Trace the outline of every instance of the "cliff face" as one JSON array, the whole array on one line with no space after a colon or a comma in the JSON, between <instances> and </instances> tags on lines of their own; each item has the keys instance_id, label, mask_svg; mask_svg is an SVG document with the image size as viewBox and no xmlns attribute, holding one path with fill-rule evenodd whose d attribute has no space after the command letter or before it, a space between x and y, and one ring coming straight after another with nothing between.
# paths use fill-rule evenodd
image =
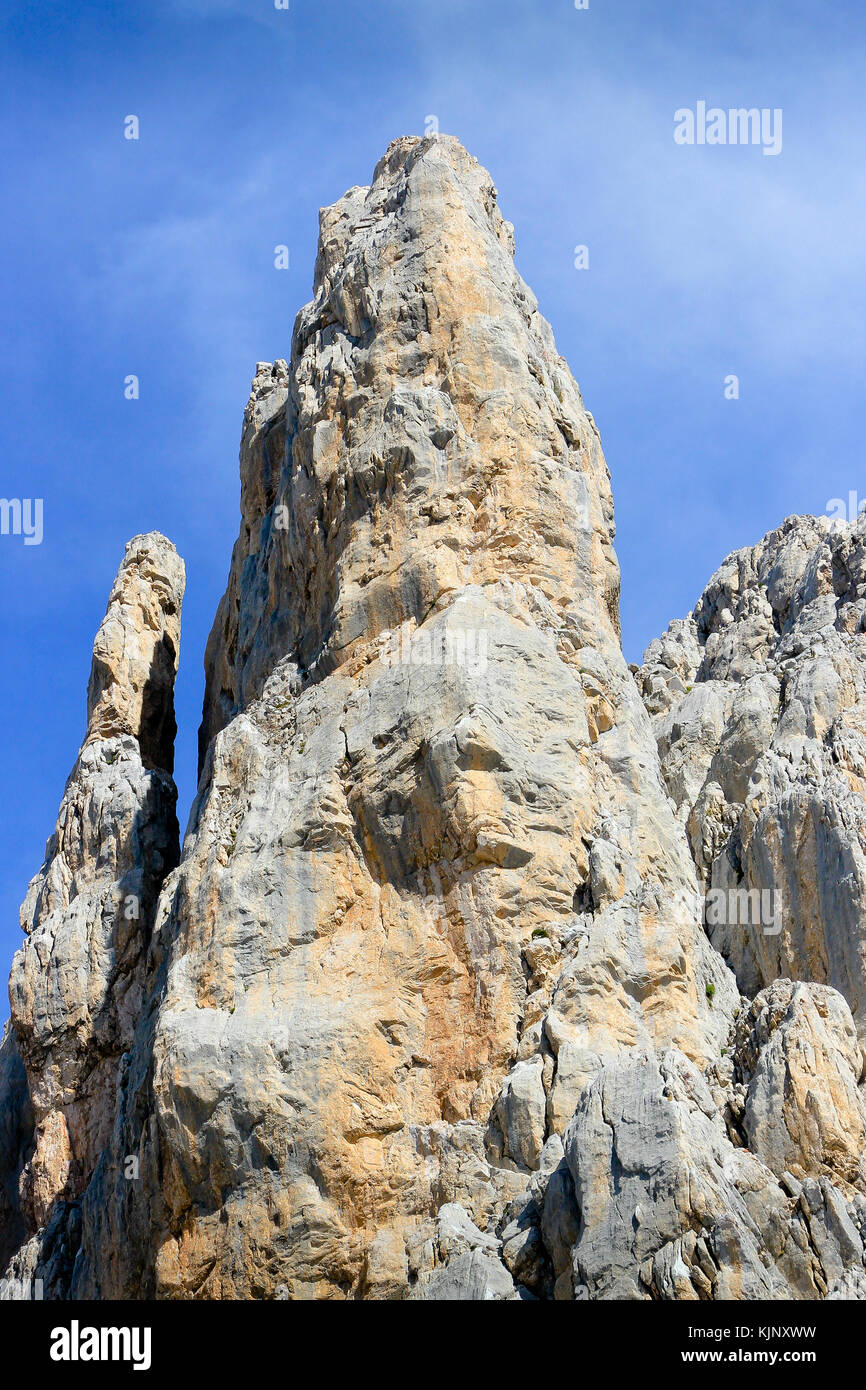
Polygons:
<instances>
[{"instance_id":1,"label":"cliff face","mask_svg":"<svg viewBox=\"0 0 866 1390\"><path fill-rule=\"evenodd\" d=\"M38 1269L50 1288L68 1279L80 1221L78 1203L109 1140L114 1122L117 1079L146 997L146 962L160 886L179 856L175 787L170 775L174 740L173 685L177 665L184 568L172 546L162 536L151 534L130 541L96 639L87 700L87 734L68 782L42 869L31 882L20 917L26 940L14 959L9 986L11 1021L4 1043L8 1079L0 1105L8 1117L0 1145L8 1194L4 1236L14 1230L18 1246L11 1273L22 1280Z\"/></svg>"},{"instance_id":2,"label":"cliff face","mask_svg":"<svg viewBox=\"0 0 866 1390\"><path fill-rule=\"evenodd\" d=\"M829 984L849 1000L862 1039L866 1025L866 670L863 657L866 620L866 517L850 525L797 516L755 546L733 553L714 575L690 618L674 624L648 650L640 679L655 722L665 782L687 832L700 875L709 887L728 892L764 892L768 918L761 932L743 932L725 921L714 926L711 940L735 969L741 988L750 994L781 976Z\"/></svg>"},{"instance_id":3,"label":"cliff face","mask_svg":"<svg viewBox=\"0 0 866 1390\"><path fill-rule=\"evenodd\" d=\"M597 431L531 293L513 267L513 239L489 177L454 139L396 140L372 178L322 213L313 301L298 314L289 360L258 365L241 441L241 529L207 651L199 789L177 868L171 780L172 704L183 569L161 537L132 542L95 647L87 735L45 864L24 905L30 935L12 970L13 1023L0 1060L0 1212L11 1273L40 1273L56 1296L218 1298L762 1298L852 1296L863 1284L862 1053L850 1010L861 998L842 973L808 968L792 949L756 968L763 941L736 948L702 926L701 889L714 881L697 807L714 758L737 763L739 685L770 686L750 623L757 598L732 615L718 596L664 640L636 681L621 656L611 491ZM677 710L707 659L719 661L717 722L683 758ZM755 670L708 636L724 605L726 635L739 626ZM127 889L140 903L135 930L106 905ZM792 903L790 937L812 930L805 896ZM845 617L849 666L859 661L853 618ZM849 554L847 613L859 580ZM747 805L720 781L726 807Z\"/></svg>"}]
</instances>

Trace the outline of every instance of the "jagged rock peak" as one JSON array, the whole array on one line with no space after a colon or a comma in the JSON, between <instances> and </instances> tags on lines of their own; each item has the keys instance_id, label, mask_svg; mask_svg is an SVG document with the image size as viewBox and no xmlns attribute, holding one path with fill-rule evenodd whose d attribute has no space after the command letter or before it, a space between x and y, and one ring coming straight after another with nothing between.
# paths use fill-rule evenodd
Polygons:
<instances>
[{"instance_id":1,"label":"jagged rock peak","mask_svg":"<svg viewBox=\"0 0 866 1390\"><path fill-rule=\"evenodd\" d=\"M176 731L173 693L179 658L180 617L185 585L185 568L172 543L159 533L153 532L130 539L110 594L107 609L95 639L87 697L87 730L85 742L128 734L137 739L144 765L172 772Z\"/></svg>"},{"instance_id":2,"label":"jagged rock peak","mask_svg":"<svg viewBox=\"0 0 866 1390\"><path fill-rule=\"evenodd\" d=\"M200 784L178 868L164 695L173 678L180 571L159 537L132 543L98 639L87 737L23 917L29 936L12 969L13 1026L0 1048L0 1253L13 1274L39 1273L49 1297L371 1299L846 1299L866 1293L863 1056L851 1010L820 969L855 1003L862 906L858 808L866 766L860 722L863 532L795 521L723 564L692 618L671 628L635 681L619 647L611 490L596 428L512 259L513 241L488 174L452 139L395 141L366 188L354 188L322 213L314 298L298 315L289 359L258 365L241 432L241 528L208 649ZM781 934L713 932L751 999L703 931L700 888L762 881L788 875Z\"/></svg>"},{"instance_id":3,"label":"jagged rock peak","mask_svg":"<svg viewBox=\"0 0 866 1390\"><path fill-rule=\"evenodd\" d=\"M667 790L685 827L702 882L734 904L747 892L763 917L756 931L726 919L713 925L713 941L735 968L741 988L751 994L782 976L830 985L846 996L862 1039L866 1033L866 970L862 934L866 872L866 515L849 524L822 517L794 516L758 543L731 553L712 577L689 618L675 622L648 647L638 679L653 718Z\"/></svg>"},{"instance_id":4,"label":"jagged rock peak","mask_svg":"<svg viewBox=\"0 0 866 1390\"><path fill-rule=\"evenodd\" d=\"M733 978L707 944L696 910L694 867L663 792L649 719L620 652L611 488L597 430L532 294L513 267L513 239L488 174L453 139L397 141L366 188L353 188L322 214L313 300L298 313L289 359L258 364L241 436L241 528L208 648L200 786L164 932L174 947L153 1040L155 1106L168 1207L151 1286L161 1294L239 1296L285 1287L291 1297L437 1297L452 1284L428 1250L428 1227L457 1256L438 1208L459 1202L476 1229L490 1232L559 1142L586 1080L623 1048L675 1046L703 1067L725 1042L737 1002ZM509 1266L488 1268L494 1238L462 1251L472 1286L514 1292ZM93 1288L107 1294L129 1275L92 1258ZM254 1167L245 1158L250 1114L257 1114ZM545 1261L526 1280L543 1286Z\"/></svg>"},{"instance_id":5,"label":"jagged rock peak","mask_svg":"<svg viewBox=\"0 0 866 1390\"><path fill-rule=\"evenodd\" d=\"M134 1036L148 991L147 964L159 891L179 857L176 792L171 776L174 730L173 692L179 642L185 567L170 542L156 532L130 540L114 582L105 615L94 641L86 736L67 784L42 868L30 883L20 917L26 940L14 957L9 984L11 1023L2 1050L0 1113L5 1112L0 1139L0 1207L6 1238L0 1246L9 1279L23 1280L38 1271L49 1296L66 1296L80 1232L79 1200L89 1184L114 1125L120 1063Z\"/></svg>"},{"instance_id":6,"label":"jagged rock peak","mask_svg":"<svg viewBox=\"0 0 866 1390\"><path fill-rule=\"evenodd\" d=\"M512 230L499 211L491 176L452 137L396 140L378 166L371 186L351 188L336 204L322 210L313 299L296 317L290 362L258 363L241 439L241 526L225 596L208 643L201 762L216 732L258 695L275 664L286 658L302 684L342 665L368 661L380 638L408 623L416 625L464 584L493 585L506 576L558 610L572 610L576 645L592 640L600 622L617 638L619 571L613 549L613 504L597 431L532 293L514 268Z\"/></svg>"}]
</instances>

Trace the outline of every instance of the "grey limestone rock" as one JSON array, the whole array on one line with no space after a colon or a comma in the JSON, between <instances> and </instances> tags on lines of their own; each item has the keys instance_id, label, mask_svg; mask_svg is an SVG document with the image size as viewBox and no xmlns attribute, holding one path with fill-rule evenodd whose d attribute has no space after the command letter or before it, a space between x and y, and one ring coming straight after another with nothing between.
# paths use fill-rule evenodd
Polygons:
<instances>
[{"instance_id":1,"label":"grey limestone rock","mask_svg":"<svg viewBox=\"0 0 866 1390\"><path fill-rule=\"evenodd\" d=\"M287 358L257 365L240 439L241 524L207 650L198 789L179 855L171 773L183 565L155 533L131 541L94 647L86 734L47 853L22 910L27 938L12 967L12 1023L0 1050L0 1253L9 1290L41 1278L48 1297L473 1301L860 1297L863 1283L862 1058L855 1025L864 1019L862 797L866 750L861 653L866 522L840 532L801 518L725 562L693 613L653 644L635 677L621 655L612 495L597 428L513 259L514 242L491 179L456 139L395 140L371 178L322 211L312 300L298 314ZM770 932L734 932L729 917L703 930L702 892L778 889Z\"/></svg>"}]
</instances>

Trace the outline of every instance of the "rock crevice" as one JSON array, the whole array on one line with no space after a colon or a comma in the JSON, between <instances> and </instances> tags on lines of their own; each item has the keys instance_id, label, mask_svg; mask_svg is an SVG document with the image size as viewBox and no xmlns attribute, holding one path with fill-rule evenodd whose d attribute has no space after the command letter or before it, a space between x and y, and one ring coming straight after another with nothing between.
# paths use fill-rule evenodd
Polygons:
<instances>
[{"instance_id":1,"label":"rock crevice","mask_svg":"<svg viewBox=\"0 0 866 1390\"><path fill-rule=\"evenodd\" d=\"M12 1025L0 1054L0 1211L7 1278L40 1277L55 1297L483 1300L861 1297L864 1224L860 856L861 532L836 533L802 518L724 564L692 615L652 646L636 679L621 655L612 496L598 431L533 296L513 267L514 240L490 177L452 137L395 140L372 177L322 212L312 301L298 314L287 359L258 364L240 438L241 526L206 653L198 792L179 857L171 775L183 567L167 541L152 535L131 541L94 648L86 735L45 860L22 910L27 939L12 968ZM777 937L703 925L704 891L784 887Z\"/></svg>"}]
</instances>

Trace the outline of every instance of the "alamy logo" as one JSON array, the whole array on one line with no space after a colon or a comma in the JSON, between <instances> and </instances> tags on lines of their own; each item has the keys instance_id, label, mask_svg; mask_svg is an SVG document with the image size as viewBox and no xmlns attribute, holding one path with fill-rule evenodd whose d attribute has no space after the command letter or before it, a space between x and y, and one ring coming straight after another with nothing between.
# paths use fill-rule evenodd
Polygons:
<instances>
[{"instance_id":1,"label":"alamy logo","mask_svg":"<svg viewBox=\"0 0 866 1390\"><path fill-rule=\"evenodd\" d=\"M592 533L593 529L588 486L584 474L579 474L577 480L577 493L576 522L577 530L584 533Z\"/></svg>"},{"instance_id":2,"label":"alamy logo","mask_svg":"<svg viewBox=\"0 0 866 1390\"><path fill-rule=\"evenodd\" d=\"M826 505L826 511L831 523L853 523L866 509L866 500L859 500L857 491L849 490L847 500L840 498L830 498Z\"/></svg>"},{"instance_id":3,"label":"alamy logo","mask_svg":"<svg viewBox=\"0 0 866 1390\"><path fill-rule=\"evenodd\" d=\"M773 889L722 889L710 889L705 899L704 922L710 927L723 925L760 927L763 935L770 936L780 935L782 928L782 906L780 895Z\"/></svg>"},{"instance_id":4,"label":"alamy logo","mask_svg":"<svg viewBox=\"0 0 866 1390\"><path fill-rule=\"evenodd\" d=\"M11 1279L0 1279L0 1301L16 1301L43 1300L43 1279Z\"/></svg>"},{"instance_id":5,"label":"alamy logo","mask_svg":"<svg viewBox=\"0 0 866 1390\"><path fill-rule=\"evenodd\" d=\"M24 535L24 545L41 545L43 538L43 499L39 498L34 499L0 498L0 535Z\"/></svg>"},{"instance_id":6,"label":"alamy logo","mask_svg":"<svg viewBox=\"0 0 866 1390\"><path fill-rule=\"evenodd\" d=\"M149 1370L151 1363L151 1329L135 1327L81 1327L77 1319L72 1321L69 1327L55 1327L51 1333L50 1359L57 1362L84 1361L88 1362L105 1361L119 1361L132 1362L134 1370Z\"/></svg>"},{"instance_id":7,"label":"alamy logo","mask_svg":"<svg viewBox=\"0 0 866 1390\"><path fill-rule=\"evenodd\" d=\"M778 155L782 149L782 108L731 108L707 107L707 103L702 100L697 102L695 110L680 108L674 114L674 141L680 145L762 145L763 155Z\"/></svg>"},{"instance_id":8,"label":"alamy logo","mask_svg":"<svg viewBox=\"0 0 866 1390\"><path fill-rule=\"evenodd\" d=\"M681 915L686 920L702 920L707 927L727 926L757 929L765 936L777 936L782 932L784 906L781 894L776 889L712 888L705 894L685 891L676 895L677 916Z\"/></svg>"},{"instance_id":9,"label":"alamy logo","mask_svg":"<svg viewBox=\"0 0 866 1390\"><path fill-rule=\"evenodd\" d=\"M380 658L386 666L457 666L482 674L487 668L488 632L471 629L441 629L431 632L413 630L407 621L397 630L381 634L379 638Z\"/></svg>"}]
</instances>

